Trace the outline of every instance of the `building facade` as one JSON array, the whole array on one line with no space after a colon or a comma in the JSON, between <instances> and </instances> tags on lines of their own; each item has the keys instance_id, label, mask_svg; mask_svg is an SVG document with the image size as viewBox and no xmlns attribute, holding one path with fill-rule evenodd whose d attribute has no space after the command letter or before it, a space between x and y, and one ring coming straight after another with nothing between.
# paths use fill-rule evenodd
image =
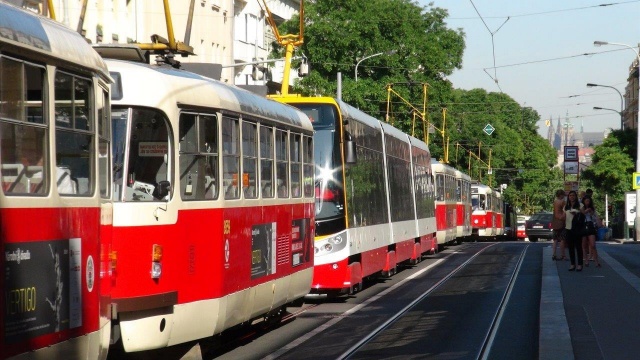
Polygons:
<instances>
[{"instance_id":1,"label":"building facade","mask_svg":"<svg viewBox=\"0 0 640 360\"><path fill-rule=\"evenodd\" d=\"M629 75L627 79L627 83L624 96L626 107L625 105L623 120L624 118L625 129L636 129L638 125L639 87L640 85L638 77L639 69L638 58L635 58L629 68Z\"/></svg>"},{"instance_id":2,"label":"building facade","mask_svg":"<svg viewBox=\"0 0 640 360\"><path fill-rule=\"evenodd\" d=\"M220 64L222 68L220 80L238 85L266 85L268 81L281 82L283 64L273 63L272 67L281 71L267 71L266 67L260 66L261 71L256 72L256 66L244 64L267 59L271 51L275 38L266 21L265 14L257 0L169 0L171 23L175 40L193 47L195 55L186 57L177 57L176 60L185 63L207 63ZM73 29L77 29L92 43L120 44L135 43L150 43L152 35L156 34L168 40L169 34L162 0L94 0L86 2L86 9L82 17L83 0L53 0L56 20ZM299 10L300 0L266 0L267 5L278 23L288 20ZM14 5L22 6L41 13L46 12L47 0L10 0ZM291 85L297 77L297 72L293 71L290 80Z\"/></svg>"}]
</instances>

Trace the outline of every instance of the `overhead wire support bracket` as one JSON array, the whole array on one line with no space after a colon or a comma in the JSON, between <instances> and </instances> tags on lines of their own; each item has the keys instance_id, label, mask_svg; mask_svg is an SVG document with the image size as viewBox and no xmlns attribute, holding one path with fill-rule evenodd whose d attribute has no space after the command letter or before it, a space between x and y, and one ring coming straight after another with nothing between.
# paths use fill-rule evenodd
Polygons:
<instances>
[{"instance_id":1,"label":"overhead wire support bracket","mask_svg":"<svg viewBox=\"0 0 640 360\"><path fill-rule=\"evenodd\" d=\"M258 3L261 8L267 15L267 21L271 27L278 43L285 47L285 63L281 89L281 96L287 96L288 94L290 73L293 54L295 47L301 46L304 42L304 0L300 0L299 21L299 34L296 35L292 34L280 35L276 24L271 12L268 7L265 0L258 0Z\"/></svg>"}]
</instances>

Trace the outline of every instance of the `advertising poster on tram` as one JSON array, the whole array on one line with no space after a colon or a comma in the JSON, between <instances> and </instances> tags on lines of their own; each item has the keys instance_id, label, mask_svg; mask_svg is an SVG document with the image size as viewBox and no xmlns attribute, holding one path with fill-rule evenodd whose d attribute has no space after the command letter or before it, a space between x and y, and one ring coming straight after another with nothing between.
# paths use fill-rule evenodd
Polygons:
<instances>
[{"instance_id":1,"label":"advertising poster on tram","mask_svg":"<svg viewBox=\"0 0 640 360\"><path fill-rule=\"evenodd\" d=\"M298 219L292 221L291 248L292 266L298 266L310 261L310 251L309 253L311 238L309 229L310 219Z\"/></svg>"},{"instance_id":2,"label":"advertising poster on tram","mask_svg":"<svg viewBox=\"0 0 640 360\"><path fill-rule=\"evenodd\" d=\"M266 224L253 225L252 229L252 254L251 277L252 280L275 273L276 269L276 223L270 223Z\"/></svg>"},{"instance_id":3,"label":"advertising poster on tram","mask_svg":"<svg viewBox=\"0 0 640 360\"><path fill-rule=\"evenodd\" d=\"M5 276L6 293L4 326L6 343L13 343L64 330L82 326L81 257L81 239L75 239L51 241L12 243L5 244Z\"/></svg>"}]
</instances>

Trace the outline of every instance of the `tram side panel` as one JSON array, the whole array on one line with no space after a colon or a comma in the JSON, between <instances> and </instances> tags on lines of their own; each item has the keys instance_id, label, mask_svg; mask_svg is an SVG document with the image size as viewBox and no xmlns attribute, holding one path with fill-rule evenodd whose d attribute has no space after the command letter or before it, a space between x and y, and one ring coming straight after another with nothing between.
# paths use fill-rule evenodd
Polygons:
<instances>
[{"instance_id":1,"label":"tram side panel","mask_svg":"<svg viewBox=\"0 0 640 360\"><path fill-rule=\"evenodd\" d=\"M3 272L0 282L0 359L13 358L45 359L58 358L105 358L109 334L108 305L108 288L101 287L108 274L103 272L103 246L108 247L109 218L100 209L109 191L109 172L98 165L99 149L109 149L109 142L100 142L108 132L109 127L97 127L100 116L109 117L103 101L108 95L108 72L105 64L82 37L60 24L0 1L0 89L0 134L0 148L0 246L2 250L0 262Z\"/></svg>"},{"instance_id":2,"label":"tram side panel","mask_svg":"<svg viewBox=\"0 0 640 360\"><path fill-rule=\"evenodd\" d=\"M456 186L455 175L455 170L449 166L432 159L431 164L433 174L435 181L435 211L437 227L437 242L440 248L456 239L457 231L457 215L455 195Z\"/></svg>"},{"instance_id":3,"label":"tram side panel","mask_svg":"<svg viewBox=\"0 0 640 360\"><path fill-rule=\"evenodd\" d=\"M389 248L388 262L383 271L387 273L395 271L396 264L411 260L415 260L416 242L419 238L416 223L415 202L412 167L411 146L408 135L385 123L380 123L384 131L387 182L389 187L389 211L392 230L392 244Z\"/></svg>"},{"instance_id":4,"label":"tram side panel","mask_svg":"<svg viewBox=\"0 0 640 360\"><path fill-rule=\"evenodd\" d=\"M427 144L410 136L412 158L414 195L417 231L418 236L415 253L411 260L415 261L419 261L422 254L428 253L433 254L437 249L437 244L435 234L437 229L435 212L434 185L432 182L431 163L431 157Z\"/></svg>"}]
</instances>

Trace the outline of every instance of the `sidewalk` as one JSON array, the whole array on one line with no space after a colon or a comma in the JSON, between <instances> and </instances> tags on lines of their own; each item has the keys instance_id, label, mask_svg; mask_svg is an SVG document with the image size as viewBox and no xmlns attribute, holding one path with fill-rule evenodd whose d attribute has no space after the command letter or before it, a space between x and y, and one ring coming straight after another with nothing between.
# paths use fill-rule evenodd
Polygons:
<instances>
[{"instance_id":1,"label":"sidewalk","mask_svg":"<svg viewBox=\"0 0 640 360\"><path fill-rule=\"evenodd\" d=\"M636 358L640 351L640 343L637 338L640 333L640 279L607 253L604 246L599 247L599 253L601 268L596 268L593 263L580 272L568 271L569 261L551 261L551 245L543 249L543 257L540 311L539 359L625 359ZM624 244L639 244L639 242L619 239L610 241Z\"/></svg>"},{"instance_id":2,"label":"sidewalk","mask_svg":"<svg viewBox=\"0 0 640 360\"><path fill-rule=\"evenodd\" d=\"M615 239L613 238L609 240L611 241L623 244L640 244L640 241L636 241L632 239L629 238L625 239Z\"/></svg>"}]
</instances>

